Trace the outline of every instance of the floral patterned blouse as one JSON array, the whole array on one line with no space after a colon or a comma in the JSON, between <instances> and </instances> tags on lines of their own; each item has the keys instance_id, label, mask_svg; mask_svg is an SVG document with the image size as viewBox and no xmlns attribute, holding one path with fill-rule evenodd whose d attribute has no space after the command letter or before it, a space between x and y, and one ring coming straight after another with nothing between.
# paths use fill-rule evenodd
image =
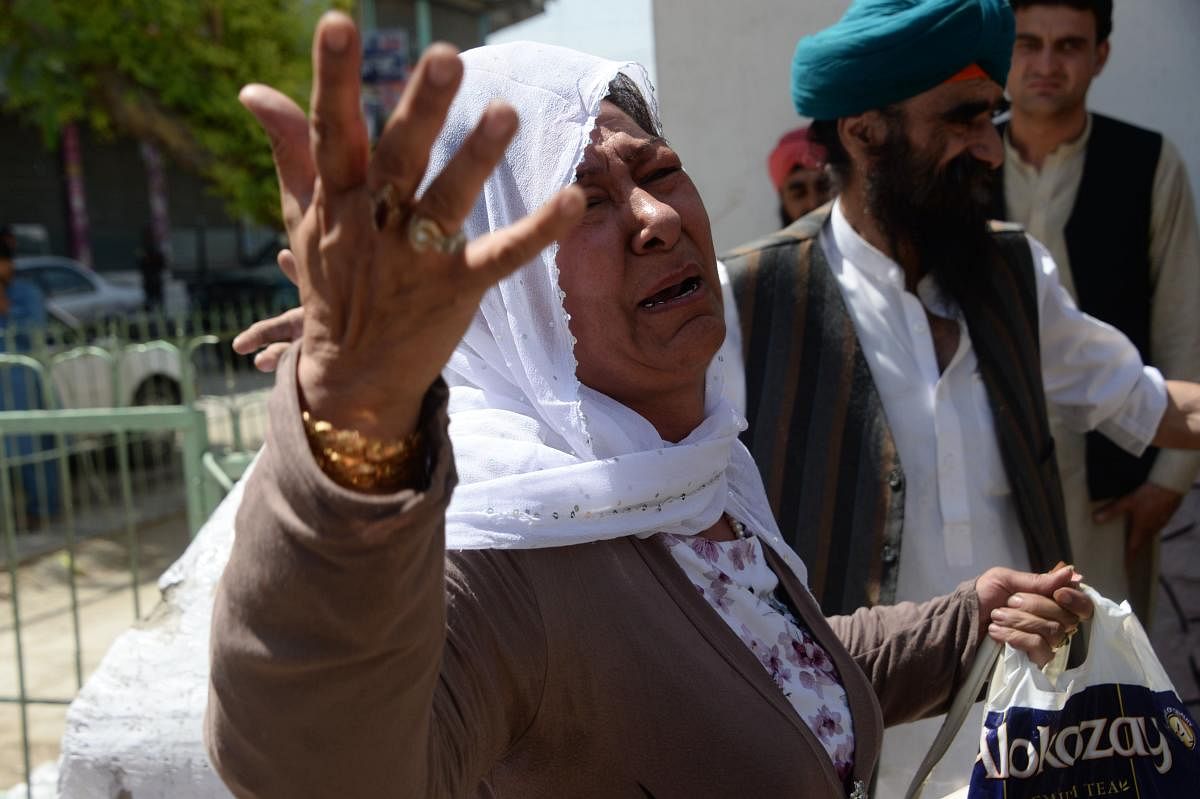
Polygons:
<instances>
[{"instance_id":1,"label":"floral patterned blouse","mask_svg":"<svg viewBox=\"0 0 1200 799\"><path fill-rule=\"evenodd\" d=\"M835 667L825 651L775 594L779 580L764 558L761 542L753 536L720 543L700 536L660 535L694 586L762 664L804 722L808 725L830 756L840 778L846 780L853 768L854 738L847 696Z\"/></svg>"}]
</instances>

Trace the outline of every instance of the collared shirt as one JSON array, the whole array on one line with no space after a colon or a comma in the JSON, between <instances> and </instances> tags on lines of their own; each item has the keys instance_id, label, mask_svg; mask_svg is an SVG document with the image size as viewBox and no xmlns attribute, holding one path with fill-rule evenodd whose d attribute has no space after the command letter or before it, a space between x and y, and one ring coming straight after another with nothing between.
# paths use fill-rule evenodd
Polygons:
<instances>
[{"instance_id":1,"label":"collared shirt","mask_svg":"<svg viewBox=\"0 0 1200 799\"><path fill-rule=\"evenodd\" d=\"M922 599L947 591L995 564L1028 569L1028 559L997 445L991 411L967 328L957 309L942 304L933 277L924 277L914 294L906 290L903 268L865 241L848 223L838 202L821 240L846 302L888 419L908 483L897 600ZM1143 364L1130 342L1115 329L1080 312L1058 284L1054 261L1042 245L1030 238L1035 261L1044 385L1047 399L1071 430L1098 429L1128 451L1140 454L1152 439L1167 401L1161 374ZM925 309L958 322L960 346L944 372L940 374Z\"/></svg>"},{"instance_id":2,"label":"collared shirt","mask_svg":"<svg viewBox=\"0 0 1200 799\"><path fill-rule=\"evenodd\" d=\"M943 302L930 275L918 283L916 295L906 290L903 268L864 240L848 223L838 201L819 240L840 287L886 414L906 477L904 521L896 601L922 600L951 590L997 564L1027 570L1030 564L998 448L993 418L967 327L958 309ZM1042 245L1030 237L1036 276L1044 389L1049 403L1073 430L1099 429L1125 449L1139 454L1152 439L1166 405L1165 385L1157 370L1143 365L1134 346L1114 328L1080 312L1059 284L1054 260ZM941 720L929 719L887 731L880 768L879 796L900 796L935 735ZM981 704L932 777L926 792L939 796L964 784L977 743ZM959 323L959 346L944 372L939 370L926 310Z\"/></svg>"},{"instance_id":3,"label":"collared shirt","mask_svg":"<svg viewBox=\"0 0 1200 799\"><path fill-rule=\"evenodd\" d=\"M1200 229L1185 167L1174 145L1165 138L1153 181L1150 226L1150 279L1153 290L1151 302L1150 360L1170 379L1200 380L1200 252ZM1076 139L1061 145L1046 157L1040 169L1024 161L1006 132L1004 176L1007 218L1024 226L1030 235L1043 242L1059 267L1059 279L1073 298L1077 296L1064 233L1074 207L1083 172L1093 122L1090 114L1084 132ZM1056 435L1060 469L1063 475L1071 527L1091 523L1086 484L1086 455L1081 437ZM1200 469L1200 453L1176 450L1160 452L1148 480L1180 492L1188 490Z\"/></svg>"}]
</instances>

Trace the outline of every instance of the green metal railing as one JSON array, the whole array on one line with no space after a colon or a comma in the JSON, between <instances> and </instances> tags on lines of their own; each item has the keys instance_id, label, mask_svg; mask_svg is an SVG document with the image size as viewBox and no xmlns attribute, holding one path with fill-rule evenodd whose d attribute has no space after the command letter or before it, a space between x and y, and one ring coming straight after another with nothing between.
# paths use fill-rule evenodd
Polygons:
<instances>
[{"instance_id":1,"label":"green metal railing","mask_svg":"<svg viewBox=\"0 0 1200 799\"><path fill-rule=\"evenodd\" d=\"M9 352L0 351L0 527L8 583L15 668L0 687L0 707L16 706L21 764L0 765L0 793L22 773L31 792L30 708L68 705L87 677L85 647L91 657L111 642L92 643L82 612L77 570L80 552L101 543L125 549L121 578L132 596L132 620L143 618L143 539L147 530L178 529L183 542L196 533L216 504L244 471L263 436L266 379L254 372L248 359L233 355L227 346L234 334L267 311L250 307L176 320L145 318L115 322L83 339L72 328L31 331L22 342L0 336ZM29 669L43 661L26 639L21 591L36 565L51 561L66 576L55 587L55 623L62 626L51 661L61 665L60 686L72 685L74 690L40 691L31 687ZM145 340L154 332L166 332L171 340ZM217 440L210 441L209 428L216 421ZM52 485L60 499L51 507ZM18 342L26 352L10 354ZM35 617L40 595L33 593ZM40 408L36 410L2 410L16 407Z\"/></svg>"}]
</instances>

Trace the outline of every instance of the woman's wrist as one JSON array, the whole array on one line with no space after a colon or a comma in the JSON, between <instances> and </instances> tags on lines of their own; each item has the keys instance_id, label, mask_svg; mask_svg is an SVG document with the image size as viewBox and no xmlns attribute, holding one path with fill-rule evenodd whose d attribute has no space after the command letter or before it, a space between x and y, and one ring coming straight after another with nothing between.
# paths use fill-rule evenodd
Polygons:
<instances>
[{"instance_id":1,"label":"woman's wrist","mask_svg":"<svg viewBox=\"0 0 1200 799\"><path fill-rule=\"evenodd\" d=\"M317 419L328 423L336 429L355 431L367 438L377 440L396 440L415 434L419 426L422 406L431 381L414 391L411 386L424 381L414 380L407 386L383 386L359 369L331 367L314 358L306 357L302 351L296 375L301 407ZM395 373L404 372L398 368Z\"/></svg>"}]
</instances>

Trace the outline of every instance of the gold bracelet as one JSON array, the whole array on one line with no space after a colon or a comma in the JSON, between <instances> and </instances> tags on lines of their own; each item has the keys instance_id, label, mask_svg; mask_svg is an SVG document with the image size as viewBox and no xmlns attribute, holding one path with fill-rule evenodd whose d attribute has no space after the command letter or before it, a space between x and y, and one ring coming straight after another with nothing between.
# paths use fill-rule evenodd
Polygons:
<instances>
[{"instance_id":1,"label":"gold bracelet","mask_svg":"<svg viewBox=\"0 0 1200 799\"><path fill-rule=\"evenodd\" d=\"M302 416L310 448L322 471L335 482L344 487L368 493L392 493L406 488L423 489L428 478L423 437L420 430L398 439L372 439L357 431L336 428L329 422L315 419L307 410Z\"/></svg>"}]
</instances>

